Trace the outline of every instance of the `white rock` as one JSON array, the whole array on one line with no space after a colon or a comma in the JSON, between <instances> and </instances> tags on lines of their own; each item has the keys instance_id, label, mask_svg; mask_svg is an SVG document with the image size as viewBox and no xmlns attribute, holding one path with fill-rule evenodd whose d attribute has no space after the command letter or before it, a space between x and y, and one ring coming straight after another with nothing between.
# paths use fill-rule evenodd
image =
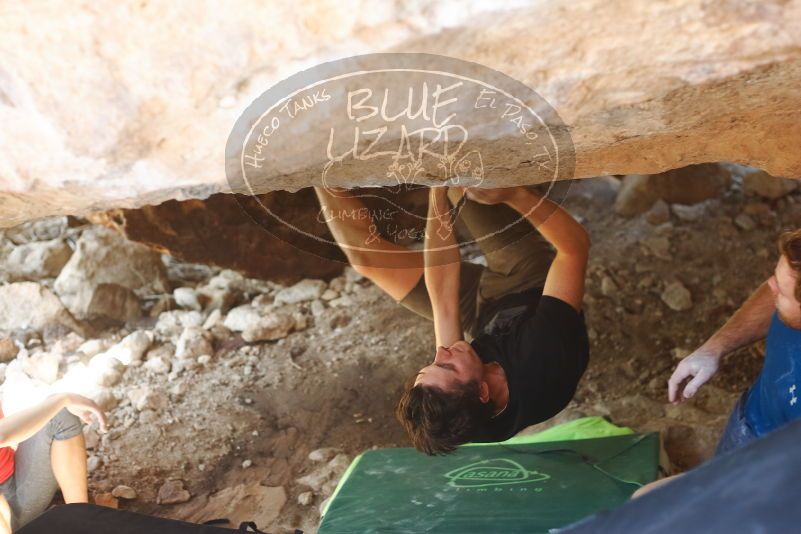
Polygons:
<instances>
[{"instance_id":1,"label":"white rock","mask_svg":"<svg viewBox=\"0 0 801 534\"><path fill-rule=\"evenodd\" d=\"M201 355L213 353L213 348L210 339L210 335L199 326L186 328L181 335L176 346L176 357L180 359L196 358Z\"/></svg>"},{"instance_id":2,"label":"white rock","mask_svg":"<svg viewBox=\"0 0 801 534\"><path fill-rule=\"evenodd\" d=\"M169 404L169 400L165 394L154 390L147 386L141 386L128 390L127 395L133 407L138 411L149 410L159 411L167 408Z\"/></svg>"},{"instance_id":3,"label":"white rock","mask_svg":"<svg viewBox=\"0 0 801 534\"><path fill-rule=\"evenodd\" d=\"M14 247L2 262L2 267L5 271L8 279L12 281L31 280L37 280L41 278L51 278L56 277L72 255L72 248L60 238L48 241L40 242L34 242Z\"/></svg>"},{"instance_id":4,"label":"white rock","mask_svg":"<svg viewBox=\"0 0 801 534\"><path fill-rule=\"evenodd\" d=\"M90 339L80 345L77 350L90 358L102 352L104 352L114 345L114 341L105 337L104 339Z\"/></svg>"},{"instance_id":5,"label":"white rock","mask_svg":"<svg viewBox=\"0 0 801 534\"><path fill-rule=\"evenodd\" d=\"M224 326L222 313L220 309L213 309L209 314L201 327L205 330L210 330L217 326Z\"/></svg>"},{"instance_id":6,"label":"white rock","mask_svg":"<svg viewBox=\"0 0 801 534\"><path fill-rule=\"evenodd\" d=\"M223 323L225 327L232 331L241 332L256 325L261 318L259 310L250 305L244 305L232 309L228 313Z\"/></svg>"},{"instance_id":7,"label":"white rock","mask_svg":"<svg viewBox=\"0 0 801 534\"><path fill-rule=\"evenodd\" d=\"M108 294L113 293L118 301L125 290L142 290L150 294L166 293L169 286L165 269L160 254L140 244L129 241L112 231L102 227L93 227L84 231L76 245L76 249L54 283L54 289L69 310L78 318L101 315L116 319L122 318L127 319L121 312L114 314L114 308L99 306L97 292L100 287ZM103 302L109 299L105 296ZM126 313L130 310L121 310Z\"/></svg>"},{"instance_id":8,"label":"white rock","mask_svg":"<svg viewBox=\"0 0 801 534\"><path fill-rule=\"evenodd\" d=\"M248 342L264 341L280 339L287 336L294 327L296 321L291 317L284 314L274 313L259 319L257 323L246 328L242 333L242 338Z\"/></svg>"},{"instance_id":9,"label":"white rock","mask_svg":"<svg viewBox=\"0 0 801 534\"><path fill-rule=\"evenodd\" d=\"M325 313L325 306L321 300L315 300L311 302L310 308L313 316L318 317L324 313Z\"/></svg>"},{"instance_id":10,"label":"white rock","mask_svg":"<svg viewBox=\"0 0 801 534\"><path fill-rule=\"evenodd\" d=\"M96 382L99 386L106 387L111 387L119 383L122 377L122 373L120 371L113 369L104 369L106 370L99 371L96 375Z\"/></svg>"},{"instance_id":11,"label":"white rock","mask_svg":"<svg viewBox=\"0 0 801 534\"><path fill-rule=\"evenodd\" d=\"M32 329L40 331L49 324L59 324L76 331L80 333L83 329L65 308L57 297L48 289L38 283L30 282L20 282L0 286L0 330Z\"/></svg>"},{"instance_id":12,"label":"white rock","mask_svg":"<svg viewBox=\"0 0 801 534\"><path fill-rule=\"evenodd\" d=\"M154 373L159 374L165 374L170 372L170 363L166 361L160 356L156 356L147 360L144 364L144 368Z\"/></svg>"},{"instance_id":13,"label":"white rock","mask_svg":"<svg viewBox=\"0 0 801 534\"><path fill-rule=\"evenodd\" d=\"M308 456L308 459L314 462L319 462L328 461L335 457L338 453L342 452L341 449L332 447L326 447L324 448L316 449L310 452Z\"/></svg>"},{"instance_id":14,"label":"white rock","mask_svg":"<svg viewBox=\"0 0 801 534\"><path fill-rule=\"evenodd\" d=\"M199 311L203 308L198 298L198 293L194 288L188 287L178 287L173 292L173 297L177 306L188 309Z\"/></svg>"},{"instance_id":15,"label":"white rock","mask_svg":"<svg viewBox=\"0 0 801 534\"><path fill-rule=\"evenodd\" d=\"M141 361L144 354L149 348L152 342L151 338L146 332L140 331L135 331L127 336L119 343L110 348L106 353L110 356L115 358L125 365L129 365L135 362Z\"/></svg>"},{"instance_id":16,"label":"white rock","mask_svg":"<svg viewBox=\"0 0 801 534\"><path fill-rule=\"evenodd\" d=\"M312 491L308 491L298 494L298 504L302 506L308 506L312 504L314 496Z\"/></svg>"},{"instance_id":17,"label":"white rock","mask_svg":"<svg viewBox=\"0 0 801 534\"><path fill-rule=\"evenodd\" d=\"M245 279L242 275L235 271L226 269L209 279L206 286L219 289L238 291L244 290L246 284Z\"/></svg>"},{"instance_id":18,"label":"white rock","mask_svg":"<svg viewBox=\"0 0 801 534\"><path fill-rule=\"evenodd\" d=\"M61 360L60 355L47 352L39 352L22 359L24 370L30 377L48 384L53 384L58 378L59 367Z\"/></svg>"},{"instance_id":19,"label":"white rock","mask_svg":"<svg viewBox=\"0 0 801 534\"><path fill-rule=\"evenodd\" d=\"M336 299L330 301L329 304L332 307L348 307L353 305L353 300L348 295L344 295Z\"/></svg>"},{"instance_id":20,"label":"white rock","mask_svg":"<svg viewBox=\"0 0 801 534\"><path fill-rule=\"evenodd\" d=\"M282 289L276 294L274 301L277 304L290 304L312 300L320 298L328 286L323 280L305 279L290 287Z\"/></svg>"},{"instance_id":21,"label":"white rock","mask_svg":"<svg viewBox=\"0 0 801 534\"><path fill-rule=\"evenodd\" d=\"M297 479L297 483L310 487L317 493L330 494L334 489L339 479L350 464L350 459L346 454L338 454L326 464L322 465L309 474Z\"/></svg>"},{"instance_id":22,"label":"white rock","mask_svg":"<svg viewBox=\"0 0 801 534\"><path fill-rule=\"evenodd\" d=\"M329 301L335 299L339 297L339 293L336 291L330 289L326 289L323 293L320 298L325 301Z\"/></svg>"},{"instance_id":23,"label":"white rock","mask_svg":"<svg viewBox=\"0 0 801 534\"><path fill-rule=\"evenodd\" d=\"M675 204L671 205L671 210L676 217L685 222L693 222L701 220L706 214L706 203L699 203L701 204L687 205Z\"/></svg>"},{"instance_id":24,"label":"white rock","mask_svg":"<svg viewBox=\"0 0 801 534\"><path fill-rule=\"evenodd\" d=\"M201 313L197 311L172 310L160 313L154 330L163 337L169 338L180 335L185 328L202 326L203 322L203 317Z\"/></svg>"}]
</instances>

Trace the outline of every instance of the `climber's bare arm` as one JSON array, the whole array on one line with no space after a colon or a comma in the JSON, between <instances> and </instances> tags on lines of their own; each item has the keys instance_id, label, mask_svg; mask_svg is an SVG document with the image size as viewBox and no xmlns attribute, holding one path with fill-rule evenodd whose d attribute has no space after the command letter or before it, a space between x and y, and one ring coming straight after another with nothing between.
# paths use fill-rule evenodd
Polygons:
<instances>
[{"instance_id":1,"label":"climber's bare arm","mask_svg":"<svg viewBox=\"0 0 801 534\"><path fill-rule=\"evenodd\" d=\"M460 255L450 217L450 206L447 196L447 187L437 187L430 190L428 215L425 235L424 252L425 264L424 275L432 308L435 331L436 345L448 347L456 341L463 339L460 316L459 297L460 275Z\"/></svg>"},{"instance_id":2,"label":"climber's bare arm","mask_svg":"<svg viewBox=\"0 0 801 534\"><path fill-rule=\"evenodd\" d=\"M577 310L581 310L584 291L584 281L590 246L590 241L587 231L569 213L553 202L526 187L490 189L471 188L466 191L469 199L488 204L505 203L525 217L556 250L556 255L552 263L545 281L543 294L558 298L573 306Z\"/></svg>"},{"instance_id":3,"label":"climber's bare arm","mask_svg":"<svg viewBox=\"0 0 801 534\"><path fill-rule=\"evenodd\" d=\"M384 239L377 234L364 204L360 199L352 196L344 189L332 190L315 186L315 191L319 200L329 229L347 257L350 264L358 272L369 279L397 301L401 300L415 287L423 273L423 256L421 252L413 251ZM342 216L342 214L366 214L366 217L358 216Z\"/></svg>"}]
</instances>

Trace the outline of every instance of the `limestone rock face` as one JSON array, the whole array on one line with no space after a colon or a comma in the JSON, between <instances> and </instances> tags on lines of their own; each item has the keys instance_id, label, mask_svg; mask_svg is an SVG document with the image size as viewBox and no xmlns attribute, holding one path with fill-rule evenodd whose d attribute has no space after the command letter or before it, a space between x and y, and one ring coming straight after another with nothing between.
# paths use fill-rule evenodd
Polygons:
<instances>
[{"instance_id":1,"label":"limestone rock face","mask_svg":"<svg viewBox=\"0 0 801 534\"><path fill-rule=\"evenodd\" d=\"M103 317L120 320L132 319L139 311L137 295L133 291L156 293L167 293L169 284L167 279L166 270L159 254L140 244L129 242L111 230L101 227L86 229L77 242L76 250L55 281L54 288L63 303L78 318Z\"/></svg>"},{"instance_id":2,"label":"limestone rock face","mask_svg":"<svg viewBox=\"0 0 801 534\"><path fill-rule=\"evenodd\" d=\"M448 55L480 63L526 83L546 99L569 126L576 150L576 177L610 174L652 174L696 163L728 160L760 168L774 176L799 177L801 168L797 141L801 136L801 1L746 2L597 0L432 3L421 0L377 4L367 0L307 1L287 9L285 2L244 0L233 9L224 4L199 10L191 0L157 3L123 0L98 8L62 1L5 4L0 19L0 135L4 149L0 158L0 228L52 214L84 215L92 211L155 205L170 199L204 198L227 189L223 167L225 142L233 124L248 104L273 84L306 67L337 57L388 50ZM256 193L299 189L319 180L319 162L309 159L292 172L277 172L254 185ZM330 185L363 185L357 173L345 173ZM497 185L499 178L489 173L485 185ZM382 185L395 185L390 177Z\"/></svg>"}]
</instances>

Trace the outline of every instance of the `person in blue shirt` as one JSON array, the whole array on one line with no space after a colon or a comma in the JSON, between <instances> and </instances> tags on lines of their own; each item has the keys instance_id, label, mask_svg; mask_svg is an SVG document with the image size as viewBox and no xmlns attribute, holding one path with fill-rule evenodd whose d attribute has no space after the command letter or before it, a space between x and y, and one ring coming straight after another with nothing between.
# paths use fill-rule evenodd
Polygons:
<instances>
[{"instance_id":1,"label":"person in blue shirt","mask_svg":"<svg viewBox=\"0 0 801 534\"><path fill-rule=\"evenodd\" d=\"M794 420L801 419L801 229L781 234L779 241L780 256L772 276L760 285L726 323L698 349L680 362L668 382L668 398L674 404L694 396L700 387L717 372L721 358L758 340L766 338L766 352L763 367L755 382L740 396L731 414L717 446L716 456L738 448ZM632 497L638 497L676 478L668 477L649 484L636 491Z\"/></svg>"},{"instance_id":2,"label":"person in blue shirt","mask_svg":"<svg viewBox=\"0 0 801 534\"><path fill-rule=\"evenodd\" d=\"M772 276L759 287L730 319L701 347L681 361L669 380L668 395L671 402L676 403L693 396L704 383L717 371L721 357L767 336L765 361L758 378L741 396L736 404L718 445L716 455L739 447L784 425L801 417L801 229L783 233L779 240L780 257Z\"/></svg>"}]
</instances>

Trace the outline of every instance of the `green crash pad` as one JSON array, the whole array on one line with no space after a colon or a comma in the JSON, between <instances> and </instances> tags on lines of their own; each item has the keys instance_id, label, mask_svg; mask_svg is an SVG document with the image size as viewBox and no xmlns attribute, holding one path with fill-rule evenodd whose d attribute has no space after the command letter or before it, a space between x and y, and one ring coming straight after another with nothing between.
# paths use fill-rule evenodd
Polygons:
<instances>
[{"instance_id":1,"label":"green crash pad","mask_svg":"<svg viewBox=\"0 0 801 534\"><path fill-rule=\"evenodd\" d=\"M540 442L541 435L523 436L498 444L474 444L461 447L449 456L430 457L409 448L371 450L356 458L337 488L320 525L319 534L384 533L526 533L545 532L568 525L594 513L621 505L640 486L657 478L660 439L656 433L637 434L594 418L586 418L546 431L546 438L569 436L603 435L607 437Z\"/></svg>"}]
</instances>

